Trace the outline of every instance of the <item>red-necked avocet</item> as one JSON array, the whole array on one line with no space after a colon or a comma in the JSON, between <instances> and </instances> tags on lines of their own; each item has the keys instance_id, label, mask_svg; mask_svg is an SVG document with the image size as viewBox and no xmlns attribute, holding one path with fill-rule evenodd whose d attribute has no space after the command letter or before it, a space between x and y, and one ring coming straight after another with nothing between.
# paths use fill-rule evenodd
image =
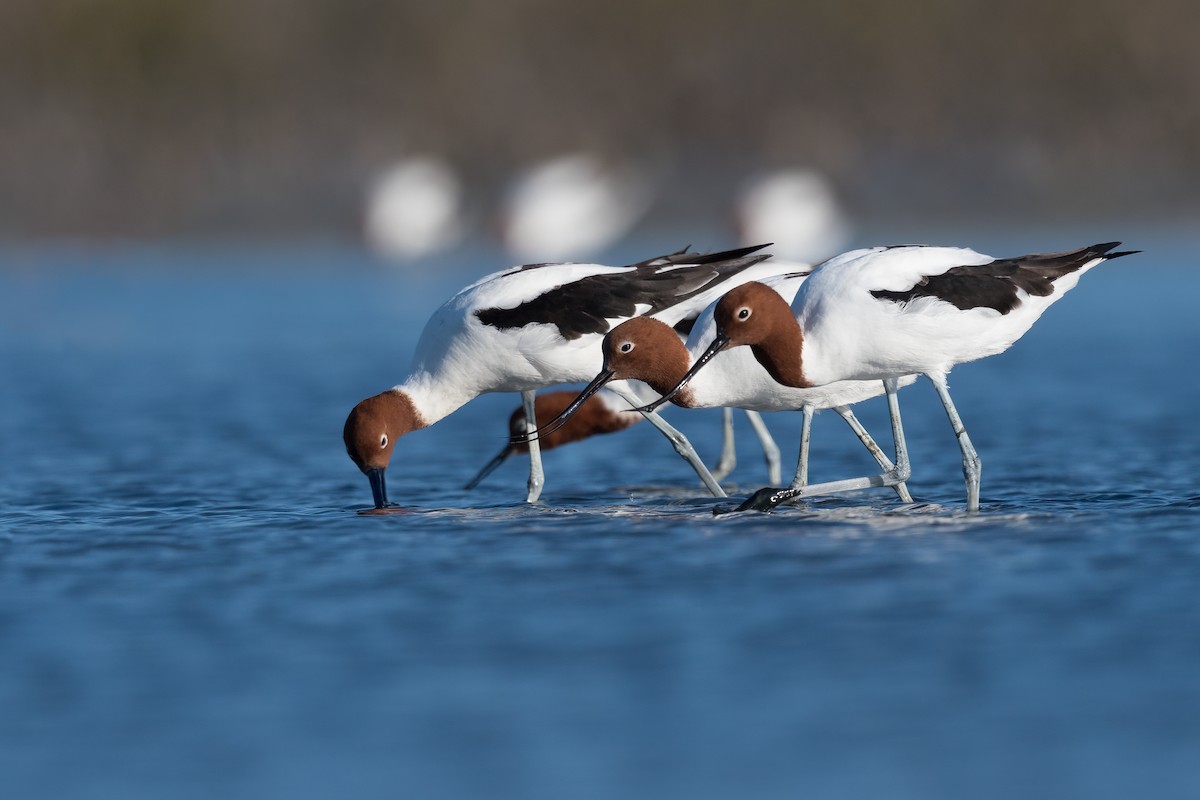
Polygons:
<instances>
[{"instance_id":1,"label":"red-necked avocet","mask_svg":"<svg viewBox=\"0 0 1200 800\"><path fill-rule=\"evenodd\" d=\"M905 485L910 471L894 390L914 382L915 376L902 376L897 380L841 381L813 388L794 388L777 383L747 350L732 350L711 359L712 363L671 399L683 407L735 407L759 411L801 410L805 416L800 451L791 487L805 496L879 486L893 486L903 502L912 502ZM663 394L675 388L689 371L697 355L706 352L717 335L713 303L699 317L685 346L665 324L650 318L631 318L612 329L603 339L604 364L600 372L561 415L542 429L552 435L591 395L612 380L639 380ZM846 421L883 470L884 474L812 485L807 484L809 438L814 411L831 407ZM852 413L848 406L884 393L886 384L890 386L889 401L898 460L893 465ZM807 271L763 279L760 284L777 295L784 307L796 294L808 275Z\"/></svg>"},{"instance_id":2,"label":"red-necked avocet","mask_svg":"<svg viewBox=\"0 0 1200 800\"><path fill-rule=\"evenodd\" d=\"M424 326L407 378L393 388L360 402L351 412L344 427L344 440L350 458L369 478L377 509L387 505L385 472L399 437L433 424L480 394L491 392L521 392L530 424L535 424L534 394L537 389L555 384L586 381L601 365L600 341L611 326L633 315L651 315L671 326L715 300L735 285L778 273L780 267L761 263L770 257L756 252L766 245L706 255L682 251L622 267L588 264L530 264L494 273L466 287L440 307ZM646 417L669 438L715 496L725 496L685 438L656 414ZM544 482L537 445L531 447L530 501L537 498ZM621 395L626 387L612 387Z\"/></svg>"},{"instance_id":3,"label":"red-necked avocet","mask_svg":"<svg viewBox=\"0 0 1200 800\"><path fill-rule=\"evenodd\" d=\"M643 415L633 409L628 401L607 389L602 389L585 401L566 423L549 435L538 437L538 446L542 452L564 445L627 429L643 419ZM507 423L511 441L463 487L470 491L511 456L528 451L527 433L529 429L522 404L513 411ZM779 449L758 412L746 410L746 415L762 446L768 469L769 482L776 483L780 480ZM732 409L725 408L723 418L722 450L718 462L710 471L715 481L722 481L736 467L736 455L733 431ZM579 392L561 390L538 394L535 401L535 418L545 420L554 419L564 412ZM629 389L641 404L657 398L659 394L640 382L630 382Z\"/></svg>"},{"instance_id":4,"label":"red-necked avocet","mask_svg":"<svg viewBox=\"0 0 1200 800\"><path fill-rule=\"evenodd\" d=\"M888 380L911 374L925 374L936 389L960 445L969 511L978 511L981 463L947 389L947 373L957 364L1002 353L1026 332L1048 307L1076 285L1082 274L1100 263L1137 251L1113 252L1120 243L1111 241L1068 252L997 259L968 249L924 246L879 247L848 252L820 265L801 288L790 307L774 290L755 281L735 288L715 305L717 337L678 384L644 411L653 409L681 390L718 352L745 344L776 381L787 386L806 388L844 380ZM767 510L797 495L794 490L767 487L742 504L741 509Z\"/></svg>"}]
</instances>

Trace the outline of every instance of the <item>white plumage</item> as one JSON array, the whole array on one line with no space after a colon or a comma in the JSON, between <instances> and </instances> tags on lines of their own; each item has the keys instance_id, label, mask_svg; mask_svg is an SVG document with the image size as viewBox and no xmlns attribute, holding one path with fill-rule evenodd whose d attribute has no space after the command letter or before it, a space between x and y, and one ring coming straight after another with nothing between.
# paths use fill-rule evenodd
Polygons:
<instances>
[{"instance_id":1,"label":"white plumage","mask_svg":"<svg viewBox=\"0 0 1200 800\"><path fill-rule=\"evenodd\" d=\"M714 310L717 333L712 345L697 358L697 366L653 408L682 387L713 355L730 346L747 345L778 382L797 387L819 386L842 380L892 380L914 373L925 374L935 386L961 447L969 510L978 510L981 463L949 394L945 378L954 365L1003 352L1032 326L1045 310L1076 285L1081 275L1103 261L1129 254L1112 251L1119 243L1113 241L1068 252L997 259L963 248L908 246L855 250L821 264L799 289L789 308L774 291L758 283L744 284L723 297ZM765 509L789 498L788 492L763 491L743 507Z\"/></svg>"},{"instance_id":2,"label":"white plumage","mask_svg":"<svg viewBox=\"0 0 1200 800\"><path fill-rule=\"evenodd\" d=\"M808 446L812 417L816 410L835 408L883 468L884 475L807 487L805 495L878 486L894 486L903 501L912 502L904 483L909 475L898 409L894 402L894 391L889 398L899 465L890 462L855 417L849 406L884 393L884 381L841 381L814 388L796 388L776 383L748 348L735 348L717 353L702 371L695 372L685 392L676 401L688 407L732 407L755 411L803 411L804 425L793 487L799 489L807 484ZM642 318L629 319L609 332L604 339L604 366L583 392L545 431L550 433L566 422L588 397L612 380L633 379L648 381L662 392L664 380L674 384L709 348L717 335L714 303L699 314L684 347L680 347L672 329ZM810 268L772 261L782 274L758 281L776 292L783 302L791 301L804 282ZM893 388L913 383L915 376L904 376Z\"/></svg>"},{"instance_id":3,"label":"white plumage","mask_svg":"<svg viewBox=\"0 0 1200 800\"><path fill-rule=\"evenodd\" d=\"M692 315L735 285L773 274L779 269L761 263L770 256L753 254L757 247L707 255L679 252L624 267L589 264L533 264L493 273L465 288L434 312L421 334L408 376L392 389L358 403L348 419L343 433L350 456L371 481L377 507L387 504L384 474L396 441L406 433L436 422L482 393L510 391L523 393L527 420L534 424L534 391L550 385L586 380L601 366L600 341L614 323L646 311L670 326ZM714 495L725 495L685 438L656 415L646 417L671 439ZM537 446L531 446L530 501L537 498L543 482Z\"/></svg>"},{"instance_id":4,"label":"white plumage","mask_svg":"<svg viewBox=\"0 0 1200 800\"><path fill-rule=\"evenodd\" d=\"M1017 306L1007 314L986 306L963 309L933 294L918 296L904 303L878 299L871 291L904 292L951 269L991 265L997 259L966 248L917 246L854 250L830 260L813 273L791 305L804 336L803 354L805 375L816 384L842 379L874 379L908 373L945 374L955 365L1002 353L1027 332L1046 309L1077 284L1081 275L1106 259L1098 256L1052 282L1050 295L1037 296L1013 286Z\"/></svg>"}]
</instances>

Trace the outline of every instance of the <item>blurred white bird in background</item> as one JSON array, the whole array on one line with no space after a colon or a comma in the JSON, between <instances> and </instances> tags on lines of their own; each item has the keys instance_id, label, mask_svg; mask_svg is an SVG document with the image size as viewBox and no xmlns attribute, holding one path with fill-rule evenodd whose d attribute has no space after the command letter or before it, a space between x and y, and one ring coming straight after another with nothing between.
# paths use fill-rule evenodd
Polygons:
<instances>
[{"instance_id":1,"label":"blurred white bird in background","mask_svg":"<svg viewBox=\"0 0 1200 800\"><path fill-rule=\"evenodd\" d=\"M735 221L740 242L774 242L770 250L778 258L817 263L842 251L850 240L851 232L850 226L828 181L814 170L792 168L767 174L749 181L739 194L735 208Z\"/></svg>"},{"instance_id":2,"label":"blurred white bird in background","mask_svg":"<svg viewBox=\"0 0 1200 800\"><path fill-rule=\"evenodd\" d=\"M368 244L376 253L394 260L409 260L426 256L457 244L464 235L462 185L454 170L440 158L429 156L417 156L395 163L380 172L370 185L366 198L365 233Z\"/></svg>"},{"instance_id":3,"label":"blurred white bird in background","mask_svg":"<svg viewBox=\"0 0 1200 800\"><path fill-rule=\"evenodd\" d=\"M650 180L633 168L612 164L594 155L579 153L554 158L537 165L515 179L506 196L499 220L500 234L507 249L516 261L569 261L595 257L626 235L648 210L653 194Z\"/></svg>"}]
</instances>

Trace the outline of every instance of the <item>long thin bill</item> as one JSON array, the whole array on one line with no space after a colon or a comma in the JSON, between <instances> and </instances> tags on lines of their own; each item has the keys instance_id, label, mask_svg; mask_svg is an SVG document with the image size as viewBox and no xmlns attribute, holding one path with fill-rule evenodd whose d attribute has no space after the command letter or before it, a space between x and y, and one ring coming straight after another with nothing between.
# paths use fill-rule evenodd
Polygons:
<instances>
[{"instance_id":1,"label":"long thin bill","mask_svg":"<svg viewBox=\"0 0 1200 800\"><path fill-rule=\"evenodd\" d=\"M385 470L380 468L368 469L366 473L369 480L376 509L380 509L388 506L385 474Z\"/></svg>"},{"instance_id":2,"label":"long thin bill","mask_svg":"<svg viewBox=\"0 0 1200 800\"><path fill-rule=\"evenodd\" d=\"M594 394L613 378L614 372L610 370L604 370L578 395L565 410L544 426L525 438L516 441L529 441L551 434L563 426L576 411Z\"/></svg>"},{"instance_id":3,"label":"long thin bill","mask_svg":"<svg viewBox=\"0 0 1200 800\"><path fill-rule=\"evenodd\" d=\"M676 386L657 400L647 405L633 410L647 413L655 411L659 407L673 398L677 393L683 389L686 385L703 366L720 352L727 347L730 341L728 337L722 334L718 334L715 339Z\"/></svg>"},{"instance_id":4,"label":"long thin bill","mask_svg":"<svg viewBox=\"0 0 1200 800\"><path fill-rule=\"evenodd\" d=\"M515 452L515 447L511 444L506 447L486 465L481 470L473 479L464 486L464 490L472 490L484 479L494 471L511 455Z\"/></svg>"}]
</instances>

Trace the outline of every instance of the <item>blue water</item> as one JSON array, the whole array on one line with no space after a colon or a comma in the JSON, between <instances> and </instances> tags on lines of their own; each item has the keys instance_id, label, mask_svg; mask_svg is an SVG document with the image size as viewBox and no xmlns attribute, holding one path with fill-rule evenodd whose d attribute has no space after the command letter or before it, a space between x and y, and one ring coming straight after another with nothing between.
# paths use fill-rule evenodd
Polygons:
<instances>
[{"instance_id":1,"label":"blue water","mask_svg":"<svg viewBox=\"0 0 1200 800\"><path fill-rule=\"evenodd\" d=\"M951 380L956 399L984 461L983 514L965 516L958 450L931 388L922 383L901 393L914 466L915 507L901 508L881 489L782 510L715 519L692 474L648 426L549 453L543 503L522 504L525 465L514 459L471 495L459 488L502 443L513 396L487 396L403 442L389 474L391 494L409 513L365 518L371 492L342 451L340 427L352 403L399 380L425 316L459 285L506 262L493 252L447 257L425 272L391 271L348 246L16 248L0 253L0 768L7 797L155 798L270 797L576 797L1193 798L1200 795L1200 334L1195 239L1151 230L1121 235L1147 253L1096 269L1007 354L957 369ZM821 415L814 428L813 481L867 474L871 463L836 416ZM1067 247L1112 237L1106 231L968 240L998 255ZM718 411L668 411L710 462L716 458ZM766 482L746 423L740 423L739 465L729 488L743 496ZM790 464L800 421L768 415ZM886 442L886 415L881 400L863 405L860 418ZM675 248L674 238L623 256Z\"/></svg>"}]
</instances>

